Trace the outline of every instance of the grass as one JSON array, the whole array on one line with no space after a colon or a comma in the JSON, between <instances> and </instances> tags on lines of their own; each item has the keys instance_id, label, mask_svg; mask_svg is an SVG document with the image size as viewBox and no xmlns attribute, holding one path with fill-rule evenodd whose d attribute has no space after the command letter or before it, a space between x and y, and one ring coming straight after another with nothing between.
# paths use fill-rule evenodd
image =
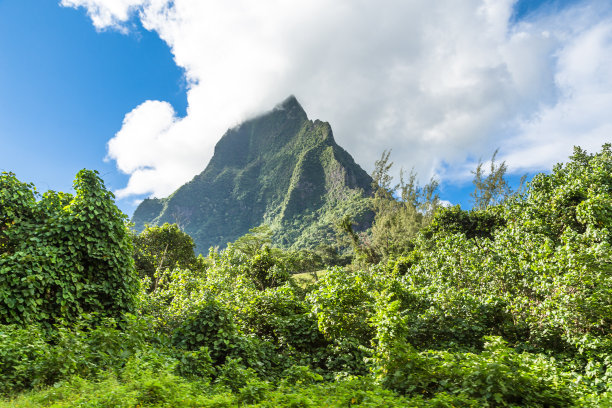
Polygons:
<instances>
[{"instance_id":1,"label":"grass","mask_svg":"<svg viewBox=\"0 0 612 408\"><path fill-rule=\"evenodd\" d=\"M343 408L349 406L368 407L419 406L409 404L407 399L364 379L327 383L284 385L276 386L270 383L259 381L252 381L235 393L221 387L192 383L178 377L164 373L157 378L151 373L147 373L141 378L121 381L112 376L96 381L87 380L76 377L48 388L24 393L11 399L0 399L0 408L69 408L73 407L90 408L161 408L250 407L257 408L292 407L315 408L320 406Z\"/></svg>"},{"instance_id":2,"label":"grass","mask_svg":"<svg viewBox=\"0 0 612 408\"><path fill-rule=\"evenodd\" d=\"M307 285L315 282L327 273L327 269L320 270L311 272L307 272L291 275L302 288Z\"/></svg>"}]
</instances>

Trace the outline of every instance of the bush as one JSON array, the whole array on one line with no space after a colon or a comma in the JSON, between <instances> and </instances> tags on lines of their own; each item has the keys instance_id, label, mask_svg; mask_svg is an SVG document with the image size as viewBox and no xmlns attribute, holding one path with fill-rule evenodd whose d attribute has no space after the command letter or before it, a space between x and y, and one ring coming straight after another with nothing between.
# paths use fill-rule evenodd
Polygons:
<instances>
[{"instance_id":1,"label":"bush","mask_svg":"<svg viewBox=\"0 0 612 408\"><path fill-rule=\"evenodd\" d=\"M442 208L437 212L429 226L424 231L425 235L430 237L436 234L444 234L448 235L460 233L465 235L468 239L478 237L492 239L494 230L506 226L506 221L501 214L497 213L493 207L487 211L481 210L463 211L458 204L452 207Z\"/></svg>"},{"instance_id":2,"label":"bush","mask_svg":"<svg viewBox=\"0 0 612 408\"><path fill-rule=\"evenodd\" d=\"M18 327L14 325L0 326L0 394L6 394L30 388L34 386L47 384L51 378L44 368L44 362L49 359L50 348L45 339L44 332L37 326Z\"/></svg>"},{"instance_id":3,"label":"bush","mask_svg":"<svg viewBox=\"0 0 612 408\"><path fill-rule=\"evenodd\" d=\"M94 327L92 323L93 317L67 326L58 326L52 331L45 331L36 325L20 327L14 325L0 326L0 393L6 394L41 386L51 385L74 376L85 378L94 378L101 373L107 371L120 372L131 356L141 353L150 347L145 343L145 334L150 326L145 321L129 317L122 323L123 329L119 329L115 320L109 318L101 319L99 325Z\"/></svg>"},{"instance_id":4,"label":"bush","mask_svg":"<svg viewBox=\"0 0 612 408\"><path fill-rule=\"evenodd\" d=\"M544 357L525 353L517 353L506 345L500 338L490 337L485 345L484 351L480 354L439 352L418 352L406 343L399 341L389 350L379 350L375 372L380 383L385 387L406 395L422 395L432 397L442 393L458 396L465 396L478 401L484 406L566 407L574 404L583 390L576 386L571 375L557 369L553 363Z\"/></svg>"},{"instance_id":5,"label":"bush","mask_svg":"<svg viewBox=\"0 0 612 408\"><path fill-rule=\"evenodd\" d=\"M372 311L372 293L378 286L374 275L368 271L359 271L343 270L339 268L334 268L326 273L318 282L314 290L308 294L307 298L317 319L319 331L324 334L326 338L334 342L344 342L349 340L362 345L368 345L373 335L372 329L367 322L368 318Z\"/></svg>"},{"instance_id":6,"label":"bush","mask_svg":"<svg viewBox=\"0 0 612 408\"><path fill-rule=\"evenodd\" d=\"M206 347L210 352L210 356L215 365L222 364L230 353L237 337L237 331L232 318L228 311L216 300L209 298L200 303L198 309L181 324L174 332L172 338L172 342L175 346L185 350L201 352L202 347Z\"/></svg>"},{"instance_id":7,"label":"bush","mask_svg":"<svg viewBox=\"0 0 612 408\"><path fill-rule=\"evenodd\" d=\"M297 294L295 288L288 286L270 288L263 291L253 291L248 301L243 303L241 307L236 309L236 316L244 332L254 335L261 339L269 341L276 345L280 351L289 352L295 351L309 354L321 347L325 347L327 343L317 328L317 321L310 313L310 306Z\"/></svg>"}]
</instances>

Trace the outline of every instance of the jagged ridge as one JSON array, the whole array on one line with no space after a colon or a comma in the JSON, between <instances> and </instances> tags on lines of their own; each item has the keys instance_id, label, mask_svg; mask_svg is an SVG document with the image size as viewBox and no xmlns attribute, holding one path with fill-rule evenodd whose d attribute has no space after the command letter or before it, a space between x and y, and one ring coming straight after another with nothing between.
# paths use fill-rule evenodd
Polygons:
<instances>
[{"instance_id":1,"label":"jagged ridge","mask_svg":"<svg viewBox=\"0 0 612 408\"><path fill-rule=\"evenodd\" d=\"M367 223L368 209L362 198L370 193L371 177L356 164L351 156L335 142L330 124L317 120L311 122L295 97L291 96L271 111L228 130L216 145L214 155L204 171L167 198L145 200L137 207L132 220L139 231L146 224L178 223L181 228L193 237L199 251L206 252L210 246L223 246L248 232L250 228L266 223L273 227L275 243L285 247L294 246L313 247L329 238L332 220L347 212Z\"/></svg>"}]
</instances>

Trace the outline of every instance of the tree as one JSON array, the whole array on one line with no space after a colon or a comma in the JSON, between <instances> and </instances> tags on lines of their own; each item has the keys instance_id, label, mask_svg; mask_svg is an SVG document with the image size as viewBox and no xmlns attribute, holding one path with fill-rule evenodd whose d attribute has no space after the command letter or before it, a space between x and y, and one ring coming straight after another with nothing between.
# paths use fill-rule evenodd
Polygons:
<instances>
[{"instance_id":1,"label":"tree","mask_svg":"<svg viewBox=\"0 0 612 408\"><path fill-rule=\"evenodd\" d=\"M234 247L249 257L255 256L257 252L267 246L271 245L272 232L270 226L266 224L265 224L249 229L249 233L248 233L238 238L233 244Z\"/></svg>"},{"instance_id":2,"label":"tree","mask_svg":"<svg viewBox=\"0 0 612 408\"><path fill-rule=\"evenodd\" d=\"M151 226L147 225L141 233L133 237L134 245L134 257L137 272L141 278L147 276L153 280L153 289L157 286L160 272L176 267L187 269L191 269L198 268L198 262L194 251L195 245L191 237L180 229L177 224L170 224L166 223L161 226Z\"/></svg>"},{"instance_id":3,"label":"tree","mask_svg":"<svg viewBox=\"0 0 612 408\"><path fill-rule=\"evenodd\" d=\"M389 161L390 152L385 151L375 164L375 168L372 174L374 194L372 201L372 205L375 215L370 237L373 251L378 255L370 259L384 259L407 252L412 249L412 240L420 229L429 224L439 205L440 200L436 192L439 182L433 177L427 185L420 187L417 180L417 173L412 169L406 181L403 171L400 171L400 184L392 185L393 178L390 174L393 163Z\"/></svg>"},{"instance_id":4,"label":"tree","mask_svg":"<svg viewBox=\"0 0 612 408\"><path fill-rule=\"evenodd\" d=\"M457 309L457 316L465 322L464 310L479 310L476 319L485 318L487 322L467 326L467 330L458 337L460 325L453 328L450 341L481 337L483 333L468 334L473 328L484 327L500 331L507 339L547 353L554 353L575 359L575 363L595 375L608 376L601 383L611 383L610 361L612 318L612 153L610 144L606 144L600 153L588 154L578 147L567 163L556 165L550 174L537 174L529 184L526 193L482 210L462 211L458 206L441 211L432 224L433 239L417 240L416 260L403 270L407 282L428 282L440 293L444 291L459 303L470 300L474 305L483 302L479 307L462 306ZM434 320L436 329L453 326L442 321L442 316L452 315L450 304L440 307L441 317ZM425 341L442 336L429 334Z\"/></svg>"},{"instance_id":5,"label":"tree","mask_svg":"<svg viewBox=\"0 0 612 408\"><path fill-rule=\"evenodd\" d=\"M266 246L257 251L247 262L245 270L246 275L251 279L259 290L280 286L289 280L290 275L285 264L284 260L276 256L271 252L270 247Z\"/></svg>"},{"instance_id":6,"label":"tree","mask_svg":"<svg viewBox=\"0 0 612 408\"><path fill-rule=\"evenodd\" d=\"M12 173L3 173L0 177L0 192L2 250L0 254L0 324L42 322L51 325L61 320L72 321L84 313L97 313L108 316L119 316L124 312L133 310L138 284L134 270L131 241L126 225L127 217L115 206L113 194L106 189L97 172L83 169L77 174L74 184L76 195L65 194L48 191L36 202L36 191L32 185L19 182Z\"/></svg>"},{"instance_id":7,"label":"tree","mask_svg":"<svg viewBox=\"0 0 612 408\"><path fill-rule=\"evenodd\" d=\"M346 215L338 222L336 226L340 233L343 233L349 240L355 254L355 261L359 264L364 263L373 264L380 261L380 257L375 248L367 242L362 242L365 240L353 230L353 222L350 216Z\"/></svg>"},{"instance_id":8,"label":"tree","mask_svg":"<svg viewBox=\"0 0 612 408\"><path fill-rule=\"evenodd\" d=\"M3 172L0 176L0 254L8 253L14 251L14 243L10 242L8 234L10 229L21 222L32 218L32 214L38 193L33 185L21 182L16 177L14 173L9 173Z\"/></svg>"},{"instance_id":9,"label":"tree","mask_svg":"<svg viewBox=\"0 0 612 408\"><path fill-rule=\"evenodd\" d=\"M507 170L507 166L504 160L500 165L496 165L496 159L499 149L496 149L492 156L489 172L485 177L483 167L483 163L480 159L475 170L471 172L474 174L473 183L475 188L471 195L474 207L478 209L482 209L499 203L508 197L512 191L505 177ZM524 176L521 182L521 186L525 178Z\"/></svg>"},{"instance_id":10,"label":"tree","mask_svg":"<svg viewBox=\"0 0 612 408\"><path fill-rule=\"evenodd\" d=\"M393 199L393 195L399 186L392 186L391 182L393 178L389 173L392 166L393 166L393 162L389 162L389 159L391 151L384 150L380 159L375 162L375 167L372 173L372 186L374 193L374 204L383 204Z\"/></svg>"}]
</instances>

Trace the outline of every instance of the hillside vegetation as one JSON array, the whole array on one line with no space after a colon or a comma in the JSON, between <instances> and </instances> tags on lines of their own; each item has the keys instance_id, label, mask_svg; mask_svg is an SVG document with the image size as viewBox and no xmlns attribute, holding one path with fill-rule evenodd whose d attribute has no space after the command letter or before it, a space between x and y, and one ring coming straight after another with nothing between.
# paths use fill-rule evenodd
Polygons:
<instances>
[{"instance_id":1,"label":"hillside vegetation","mask_svg":"<svg viewBox=\"0 0 612 408\"><path fill-rule=\"evenodd\" d=\"M136 210L132 219L139 232L146 224L159 225L176 223L193 238L198 252L207 253L210 247L223 247L248 232L250 228L264 224L268 225L273 233L271 238L275 245L287 248L314 248L322 243L328 245L334 241L334 225L337 218L348 215L359 222L360 230L368 227L372 217L365 198L371 191L371 178L334 140L330 124L317 120L311 122L295 97L291 96L270 112L245 122L227 131L216 145L214 155L204 171L165 199L145 199Z\"/></svg>"},{"instance_id":2,"label":"hillside vegetation","mask_svg":"<svg viewBox=\"0 0 612 408\"><path fill-rule=\"evenodd\" d=\"M76 196L48 192L38 200L33 187L4 172L0 178L0 388L5 407L232 407L236 406L279 407L603 407L612 405L612 149L607 145L593 155L577 148L567 163L556 165L550 174L538 174L519 193L500 192L501 178L476 177L475 210L438 207L434 183L419 189L412 178L400 181L399 196L388 175L388 153L375 165L373 194L367 204L375 214L371 230L357 233L349 216L336 219L337 231L354 252L351 265L329 267L310 281L292 279L293 272L319 269L324 258L310 251L286 250L271 245L273 232L262 227L205 256L195 256L193 239L174 225L150 226L140 233L131 232L96 173L82 170L76 178Z\"/></svg>"}]
</instances>

